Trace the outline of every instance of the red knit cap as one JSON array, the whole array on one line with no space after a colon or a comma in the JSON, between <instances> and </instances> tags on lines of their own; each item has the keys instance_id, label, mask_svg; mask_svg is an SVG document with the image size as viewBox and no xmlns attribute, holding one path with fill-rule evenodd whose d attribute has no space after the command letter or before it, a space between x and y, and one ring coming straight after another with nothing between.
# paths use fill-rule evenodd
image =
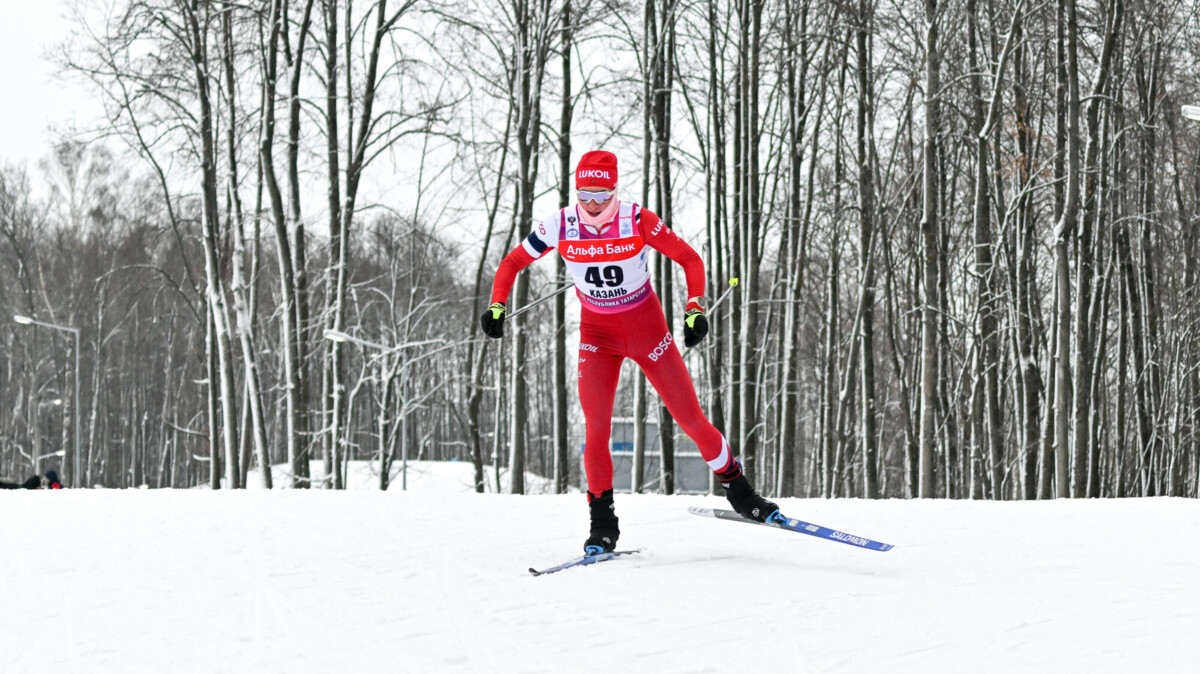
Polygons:
<instances>
[{"instance_id":1,"label":"red knit cap","mask_svg":"<svg viewBox=\"0 0 1200 674\"><path fill-rule=\"evenodd\" d=\"M617 158L613 153L601 150L586 152L581 158L577 166L575 178L576 188L582 190L592 189L610 191L616 188L618 175L617 170Z\"/></svg>"}]
</instances>

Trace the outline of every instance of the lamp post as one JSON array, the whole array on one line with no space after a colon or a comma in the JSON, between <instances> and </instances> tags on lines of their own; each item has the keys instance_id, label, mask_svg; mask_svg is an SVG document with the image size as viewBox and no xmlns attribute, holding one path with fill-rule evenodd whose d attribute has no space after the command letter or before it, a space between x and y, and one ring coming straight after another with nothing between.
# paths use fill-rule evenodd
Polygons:
<instances>
[{"instance_id":1,"label":"lamp post","mask_svg":"<svg viewBox=\"0 0 1200 674\"><path fill-rule=\"evenodd\" d=\"M356 337L340 330L330 329L325 329L323 334L326 339L340 343L349 342L380 351L384 354L401 351L405 349L433 344L445 344L445 339L433 339L390 346ZM401 478L402 490L407 491L407 465L408 449L406 419L402 414L401 421ZM404 379L401 383L403 397Z\"/></svg>"},{"instance_id":2,"label":"lamp post","mask_svg":"<svg viewBox=\"0 0 1200 674\"><path fill-rule=\"evenodd\" d=\"M73 416L74 438L71 460L65 462L71 466L70 482L72 487L80 487L80 481L81 416L80 403L80 333L78 329L40 321L21 315L14 315L13 319L17 324L32 326L38 326L70 333L73 335L75 344L74 349L74 383Z\"/></svg>"},{"instance_id":3,"label":"lamp post","mask_svg":"<svg viewBox=\"0 0 1200 674\"><path fill-rule=\"evenodd\" d=\"M386 353L403 350L409 348L434 344L441 344L445 343L445 339L434 339L415 342L408 342L400 345L390 346L356 337L342 331L330 329L324 331L324 338L337 342L351 342L363 346L379 350Z\"/></svg>"},{"instance_id":4,"label":"lamp post","mask_svg":"<svg viewBox=\"0 0 1200 674\"><path fill-rule=\"evenodd\" d=\"M51 435L51 427L47 422L44 436L42 431L43 423L43 410L52 407L62 407L65 401L60 397L45 399L39 399L36 405L37 411L37 418L35 422L35 427L33 469L38 475L42 475L41 460L56 456L61 457L65 454L63 448L51 453L41 454L44 450L44 446ZM65 416L62 429L66 428Z\"/></svg>"},{"instance_id":5,"label":"lamp post","mask_svg":"<svg viewBox=\"0 0 1200 674\"><path fill-rule=\"evenodd\" d=\"M58 450L58 451L47 454L41 455L35 457L35 470L39 473L41 473L40 465L42 460L53 457L61 457L65 454L62 450Z\"/></svg>"}]
</instances>

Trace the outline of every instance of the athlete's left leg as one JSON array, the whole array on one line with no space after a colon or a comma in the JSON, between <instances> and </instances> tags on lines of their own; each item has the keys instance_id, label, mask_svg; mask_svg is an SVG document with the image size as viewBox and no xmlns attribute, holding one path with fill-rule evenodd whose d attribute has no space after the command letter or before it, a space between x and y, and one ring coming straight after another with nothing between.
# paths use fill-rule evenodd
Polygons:
<instances>
[{"instance_id":1,"label":"athlete's left leg","mask_svg":"<svg viewBox=\"0 0 1200 674\"><path fill-rule=\"evenodd\" d=\"M737 465L724 436L709 421L702 410L689 372L667 326L660 306L657 301L646 301L643 305L653 305L652 311L647 311L641 316L639 333L634 341L629 334L631 354L661 398L675 421L696 444L703 458L715 473L727 472Z\"/></svg>"},{"instance_id":2,"label":"athlete's left leg","mask_svg":"<svg viewBox=\"0 0 1200 674\"><path fill-rule=\"evenodd\" d=\"M672 416L697 445L705 461L717 475L734 510L745 517L761 522L778 515L778 506L759 495L742 472L740 463L735 460L724 437L708 420L701 409L690 374L676 345L667 328L661 309L655 301L656 322L650 314L642 317L648 332L639 332L640 347L634 353L634 358L666 405ZM649 341L640 341L649 335Z\"/></svg>"}]
</instances>

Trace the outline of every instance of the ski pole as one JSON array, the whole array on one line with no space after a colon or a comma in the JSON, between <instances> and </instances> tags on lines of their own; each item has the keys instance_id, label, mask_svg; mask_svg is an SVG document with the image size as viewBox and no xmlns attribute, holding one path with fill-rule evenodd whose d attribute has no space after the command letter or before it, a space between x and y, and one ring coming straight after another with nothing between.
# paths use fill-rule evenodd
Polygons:
<instances>
[{"instance_id":1,"label":"ski pole","mask_svg":"<svg viewBox=\"0 0 1200 674\"><path fill-rule=\"evenodd\" d=\"M740 279L737 277L731 277L728 282L729 286L718 298L712 305L705 310L705 314L708 316L713 316L716 309L721 303L738 284Z\"/></svg>"},{"instance_id":2,"label":"ski pole","mask_svg":"<svg viewBox=\"0 0 1200 674\"><path fill-rule=\"evenodd\" d=\"M711 315L720 304L739 283L739 277L731 277L728 282L729 286L707 310L706 313Z\"/></svg>"},{"instance_id":3,"label":"ski pole","mask_svg":"<svg viewBox=\"0 0 1200 674\"><path fill-rule=\"evenodd\" d=\"M532 302L509 314L506 318L512 319L518 316L532 308L567 291L574 286L573 282L568 284Z\"/></svg>"},{"instance_id":4,"label":"ski pole","mask_svg":"<svg viewBox=\"0 0 1200 674\"><path fill-rule=\"evenodd\" d=\"M512 319L537 306L561 294L574 287L574 283L568 283L562 287L534 301L507 315L507 319ZM733 289L739 282L739 278L733 277L729 279L729 286L716 301L712 306L708 308L706 313L712 313Z\"/></svg>"}]
</instances>

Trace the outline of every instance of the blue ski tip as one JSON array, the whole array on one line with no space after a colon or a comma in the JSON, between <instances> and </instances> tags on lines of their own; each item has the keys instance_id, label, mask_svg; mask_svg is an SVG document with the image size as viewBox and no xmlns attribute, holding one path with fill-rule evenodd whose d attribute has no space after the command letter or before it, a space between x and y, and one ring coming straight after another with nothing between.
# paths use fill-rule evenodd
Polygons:
<instances>
[{"instance_id":1,"label":"blue ski tip","mask_svg":"<svg viewBox=\"0 0 1200 674\"><path fill-rule=\"evenodd\" d=\"M616 550L609 552L601 552L578 557L553 567L546 569L540 570L533 568L529 568L529 572L535 576L558 572L569 568L590 565L615 559L621 556L634 554L642 551L640 549L622 550Z\"/></svg>"},{"instance_id":2,"label":"blue ski tip","mask_svg":"<svg viewBox=\"0 0 1200 674\"><path fill-rule=\"evenodd\" d=\"M791 531L853 546L883 552L893 549L894 545L851 534L792 518L785 517L778 511L772 513L763 523L747 518L731 510L696 507L687 508L691 514L729 521L733 521Z\"/></svg>"}]
</instances>

